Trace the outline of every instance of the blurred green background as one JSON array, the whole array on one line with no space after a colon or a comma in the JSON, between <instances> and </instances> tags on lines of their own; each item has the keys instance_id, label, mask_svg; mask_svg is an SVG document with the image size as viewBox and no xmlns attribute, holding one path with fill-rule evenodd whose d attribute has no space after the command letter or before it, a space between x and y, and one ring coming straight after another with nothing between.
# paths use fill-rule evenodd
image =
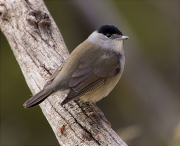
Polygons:
<instances>
[{"instance_id":1,"label":"blurred green background","mask_svg":"<svg viewBox=\"0 0 180 146\"><path fill-rule=\"evenodd\" d=\"M126 60L125 69L120 81L110 95L97 103L100 108L104 113L106 117L111 123L112 127L128 145L149 146L164 146L175 145L176 135L180 132L176 130L180 121L179 88L179 1L128 1L88 0L78 0L73 1L69 0L63 1L44 1L59 28L70 52L79 44L83 41L98 27L103 24L114 24L120 28L124 35L130 36L124 44ZM1 32L1 38L0 42L1 48L1 141L1 145L16 145L20 146L27 145L59 145L52 130L39 107L31 109L24 109L22 105L32 94L28 88L22 73L16 60L5 37Z\"/></svg>"}]
</instances>

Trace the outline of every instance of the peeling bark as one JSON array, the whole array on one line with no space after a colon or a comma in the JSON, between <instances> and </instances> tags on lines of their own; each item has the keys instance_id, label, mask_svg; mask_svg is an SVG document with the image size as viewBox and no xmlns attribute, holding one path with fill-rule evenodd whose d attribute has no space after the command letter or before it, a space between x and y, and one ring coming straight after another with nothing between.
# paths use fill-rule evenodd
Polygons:
<instances>
[{"instance_id":1,"label":"peeling bark","mask_svg":"<svg viewBox=\"0 0 180 146\"><path fill-rule=\"evenodd\" d=\"M2 31L6 37L17 60L19 64L28 85L32 93L34 94L40 91L43 87L47 80L54 71L62 65L64 61L68 58L69 54L62 37L55 23L42 0L0 0L0 27ZM67 104L63 107L59 104L64 100L64 96L61 92L57 92L52 95L48 97L45 101L40 104L40 106L44 114L51 126L60 145L107 145L116 145L127 146L122 140L103 119L94 115L89 116L88 114L94 110L98 110L98 108L93 105L89 105L88 103L83 103L80 101L72 101Z\"/></svg>"}]
</instances>

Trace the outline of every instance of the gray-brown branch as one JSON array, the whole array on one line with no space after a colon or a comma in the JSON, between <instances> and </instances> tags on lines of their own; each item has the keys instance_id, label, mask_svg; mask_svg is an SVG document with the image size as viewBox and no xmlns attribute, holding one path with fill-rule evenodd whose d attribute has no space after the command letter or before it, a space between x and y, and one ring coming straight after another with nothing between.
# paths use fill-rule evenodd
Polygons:
<instances>
[{"instance_id":1,"label":"gray-brown branch","mask_svg":"<svg viewBox=\"0 0 180 146\"><path fill-rule=\"evenodd\" d=\"M40 91L43 87L45 83L50 76L67 58L69 54L62 37L55 23L42 0L0 0L0 26L1 30L6 37L17 60L23 73L27 83L32 93L34 94ZM98 117L93 115L89 116L87 113L92 111L94 107L80 101L73 101L67 104L63 107L60 104L64 98L61 92L56 92L56 93L48 97L45 101L40 104L40 106L44 114L51 126L58 140L60 145L107 145L116 145L127 146L122 140L112 129L105 121ZM64 127L65 131L62 131Z\"/></svg>"}]
</instances>

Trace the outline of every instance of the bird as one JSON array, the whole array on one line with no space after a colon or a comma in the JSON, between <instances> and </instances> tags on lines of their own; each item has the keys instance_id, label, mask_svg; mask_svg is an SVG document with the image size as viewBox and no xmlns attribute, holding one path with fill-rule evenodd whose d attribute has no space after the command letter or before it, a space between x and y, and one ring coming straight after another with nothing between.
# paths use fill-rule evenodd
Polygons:
<instances>
[{"instance_id":1,"label":"bird","mask_svg":"<svg viewBox=\"0 0 180 146\"><path fill-rule=\"evenodd\" d=\"M104 24L99 27L83 42L74 49L67 60L64 62L63 66L56 75L56 76L51 78L51 80L46 83L43 89L28 100L23 104L25 108L30 108L38 105L46 99L50 95L57 91L61 91L66 93L66 97L61 103L62 106L70 101L78 98L85 102L95 103L110 93L120 79L124 69L125 61L124 51L123 47L124 41L130 37L126 36L123 36L122 33L118 27L112 24Z\"/></svg>"}]
</instances>

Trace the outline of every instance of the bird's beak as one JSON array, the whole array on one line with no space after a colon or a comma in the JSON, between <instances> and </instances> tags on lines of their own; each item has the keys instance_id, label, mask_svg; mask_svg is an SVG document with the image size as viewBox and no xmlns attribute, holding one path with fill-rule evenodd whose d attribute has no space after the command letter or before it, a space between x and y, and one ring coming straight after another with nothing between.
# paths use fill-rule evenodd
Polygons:
<instances>
[{"instance_id":1,"label":"bird's beak","mask_svg":"<svg viewBox=\"0 0 180 146\"><path fill-rule=\"evenodd\" d=\"M120 36L120 37L116 39L120 40L125 40L129 38L128 36Z\"/></svg>"}]
</instances>

